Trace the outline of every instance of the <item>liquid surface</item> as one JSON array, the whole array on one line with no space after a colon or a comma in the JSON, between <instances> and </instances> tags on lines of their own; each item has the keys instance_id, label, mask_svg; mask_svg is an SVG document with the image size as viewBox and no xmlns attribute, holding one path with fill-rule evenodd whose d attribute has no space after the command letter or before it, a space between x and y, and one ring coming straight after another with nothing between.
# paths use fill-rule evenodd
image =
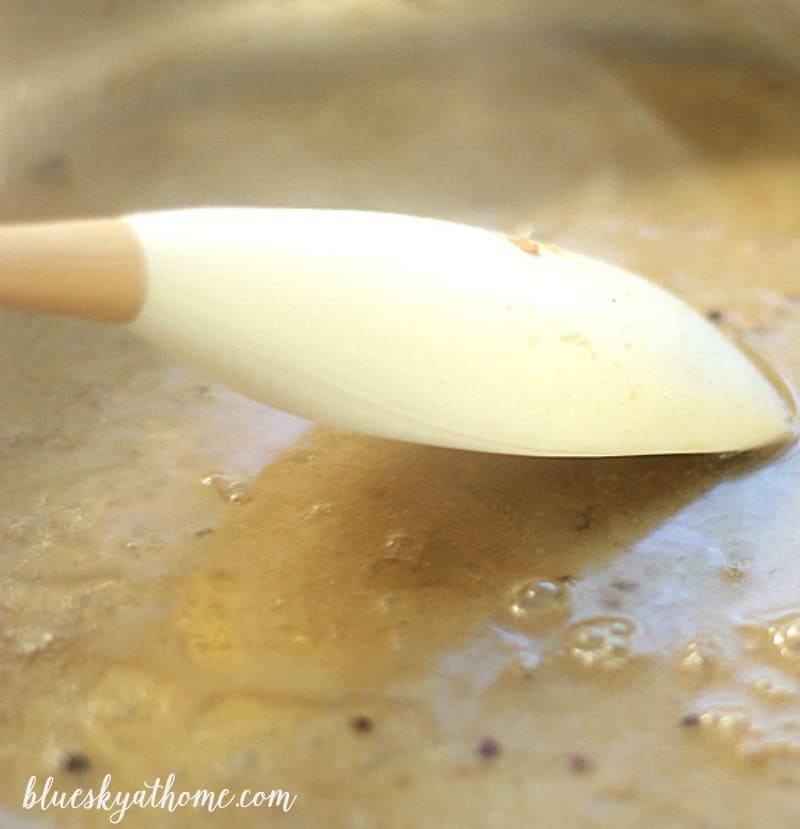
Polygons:
<instances>
[{"instance_id":1,"label":"liquid surface","mask_svg":"<svg viewBox=\"0 0 800 829\"><path fill-rule=\"evenodd\" d=\"M97 787L107 772L122 791L173 771L181 788L283 788L299 794L290 814L245 810L191 815L192 826L405 827L794 827L800 804L800 560L796 554L800 464L797 450L746 458L524 459L425 448L318 429L250 403L148 349L123 331L5 313L0 331L0 729L0 790L4 810L18 814L27 777L54 775L58 790ZM128 75L118 73L69 121L69 59L63 73L64 110L54 110L48 136L19 140L0 206L6 219L226 202L374 208L443 216L543 238L648 274L745 338L795 385L800 371L800 210L800 82L784 67L696 40L620 41L568 34L532 41L536 28L470 30L466 24L450 39L438 13L409 3L402 19L417 21L382 57L359 41L385 31L367 16L348 19L348 41L333 63L288 64L281 88L263 84L266 57L244 38L238 63L193 41L178 57L133 51ZM185 825L186 816L147 809L125 818L128 825L156 829ZM103 813L50 810L48 820L70 828L108 825ZM36 123L37 91L15 100L19 123Z\"/></svg>"}]
</instances>

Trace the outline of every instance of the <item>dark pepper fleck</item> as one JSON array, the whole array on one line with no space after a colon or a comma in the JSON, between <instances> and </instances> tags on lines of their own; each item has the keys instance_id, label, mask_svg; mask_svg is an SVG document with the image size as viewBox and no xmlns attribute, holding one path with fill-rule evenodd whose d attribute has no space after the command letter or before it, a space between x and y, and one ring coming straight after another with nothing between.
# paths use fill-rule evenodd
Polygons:
<instances>
[{"instance_id":1,"label":"dark pepper fleck","mask_svg":"<svg viewBox=\"0 0 800 829\"><path fill-rule=\"evenodd\" d=\"M622 579L613 581L609 585L616 590L624 592L629 592L634 590L638 587L638 583L633 581Z\"/></svg>"},{"instance_id":2,"label":"dark pepper fleck","mask_svg":"<svg viewBox=\"0 0 800 829\"><path fill-rule=\"evenodd\" d=\"M572 752L567 757L568 768L575 773L581 774L590 772L593 768L593 763L585 754L578 752Z\"/></svg>"},{"instance_id":3,"label":"dark pepper fleck","mask_svg":"<svg viewBox=\"0 0 800 829\"><path fill-rule=\"evenodd\" d=\"M352 728L359 733L368 733L372 731L374 727L374 721L369 717L362 714L351 719L350 723Z\"/></svg>"},{"instance_id":4,"label":"dark pepper fleck","mask_svg":"<svg viewBox=\"0 0 800 829\"><path fill-rule=\"evenodd\" d=\"M79 752L68 754L65 760L63 766L66 771L71 773L78 774L86 771L90 768L91 763L87 755Z\"/></svg>"},{"instance_id":5,"label":"dark pepper fleck","mask_svg":"<svg viewBox=\"0 0 800 829\"><path fill-rule=\"evenodd\" d=\"M477 751L480 756L486 759L492 759L498 756L502 751L500 743L494 738L488 736L482 738L478 744Z\"/></svg>"}]
</instances>

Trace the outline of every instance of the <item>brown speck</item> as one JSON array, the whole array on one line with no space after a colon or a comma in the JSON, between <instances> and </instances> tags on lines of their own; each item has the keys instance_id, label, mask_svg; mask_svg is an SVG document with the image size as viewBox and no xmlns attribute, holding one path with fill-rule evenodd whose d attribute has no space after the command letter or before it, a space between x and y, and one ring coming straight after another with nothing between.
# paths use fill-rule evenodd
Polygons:
<instances>
[{"instance_id":1,"label":"brown speck","mask_svg":"<svg viewBox=\"0 0 800 829\"><path fill-rule=\"evenodd\" d=\"M734 582L740 581L745 578L745 571L738 565L733 564L725 567L722 571L722 575L726 580Z\"/></svg>"},{"instance_id":2,"label":"brown speck","mask_svg":"<svg viewBox=\"0 0 800 829\"><path fill-rule=\"evenodd\" d=\"M721 310L717 309L710 309L706 314L707 319L712 322L717 323L721 322L723 320L724 316Z\"/></svg>"},{"instance_id":3,"label":"brown speck","mask_svg":"<svg viewBox=\"0 0 800 829\"><path fill-rule=\"evenodd\" d=\"M603 597L602 602L603 606L608 609L618 611L622 609L623 605L622 599L616 595L608 595Z\"/></svg>"},{"instance_id":4,"label":"brown speck","mask_svg":"<svg viewBox=\"0 0 800 829\"><path fill-rule=\"evenodd\" d=\"M498 756L502 751L500 744L496 739L487 736L481 739L477 746L477 751L480 756L486 759L492 759Z\"/></svg>"},{"instance_id":5,"label":"brown speck","mask_svg":"<svg viewBox=\"0 0 800 829\"><path fill-rule=\"evenodd\" d=\"M529 238L511 235L507 238L524 252L534 256L541 256L541 248L539 244Z\"/></svg>"},{"instance_id":6,"label":"brown speck","mask_svg":"<svg viewBox=\"0 0 800 829\"><path fill-rule=\"evenodd\" d=\"M637 582L622 579L610 582L610 586L615 589L624 592L630 592L634 590L639 586Z\"/></svg>"},{"instance_id":7,"label":"brown speck","mask_svg":"<svg viewBox=\"0 0 800 829\"><path fill-rule=\"evenodd\" d=\"M351 719L350 724L353 729L357 732L366 734L371 732L374 727L374 721L369 717L365 715L359 715Z\"/></svg>"},{"instance_id":8,"label":"brown speck","mask_svg":"<svg viewBox=\"0 0 800 829\"><path fill-rule=\"evenodd\" d=\"M567 763L570 770L575 773L584 774L593 770L593 764L586 754L578 752L572 752L567 757Z\"/></svg>"},{"instance_id":9,"label":"brown speck","mask_svg":"<svg viewBox=\"0 0 800 829\"><path fill-rule=\"evenodd\" d=\"M209 535L214 533L214 527L206 527L200 529L195 532L195 537L205 537Z\"/></svg>"},{"instance_id":10,"label":"brown speck","mask_svg":"<svg viewBox=\"0 0 800 829\"><path fill-rule=\"evenodd\" d=\"M679 723L682 727L689 728L693 728L698 726L700 722L700 719L698 715L693 713L690 713L685 715L680 718Z\"/></svg>"},{"instance_id":11,"label":"brown speck","mask_svg":"<svg viewBox=\"0 0 800 829\"><path fill-rule=\"evenodd\" d=\"M88 756L82 753L70 753L65 760L63 766L66 771L75 774L79 774L86 771L90 768L91 764Z\"/></svg>"}]
</instances>

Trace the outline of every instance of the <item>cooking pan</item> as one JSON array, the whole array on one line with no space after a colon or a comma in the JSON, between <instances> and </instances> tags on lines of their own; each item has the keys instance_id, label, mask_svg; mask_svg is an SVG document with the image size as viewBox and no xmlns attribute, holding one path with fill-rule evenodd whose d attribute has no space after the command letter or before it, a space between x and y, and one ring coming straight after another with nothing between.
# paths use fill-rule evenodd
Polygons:
<instances>
[{"instance_id":1,"label":"cooking pan","mask_svg":"<svg viewBox=\"0 0 800 829\"><path fill-rule=\"evenodd\" d=\"M101 826L109 821L103 809L24 808L26 786L97 790L109 774L113 791L131 792L174 773L175 790L279 790L298 795L291 807L169 810L133 807L122 821L132 826L428 826L792 826L800 804L800 587L796 522L800 461L792 445L756 455L583 460L516 458L414 446L324 429L249 401L110 327L4 311L0 324L0 791L3 826ZM735 2L416 2L156 2L0 0L0 219L8 221L110 214L205 204L341 207L430 215L542 238L640 271L690 302L768 361L792 388L799 371L800 5Z\"/></svg>"}]
</instances>

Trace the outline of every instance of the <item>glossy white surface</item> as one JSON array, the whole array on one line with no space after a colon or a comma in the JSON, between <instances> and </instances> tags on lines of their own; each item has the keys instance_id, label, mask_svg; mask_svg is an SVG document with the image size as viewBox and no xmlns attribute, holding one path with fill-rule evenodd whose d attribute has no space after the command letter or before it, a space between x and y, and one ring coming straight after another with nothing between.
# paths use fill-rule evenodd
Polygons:
<instances>
[{"instance_id":1,"label":"glossy white surface","mask_svg":"<svg viewBox=\"0 0 800 829\"><path fill-rule=\"evenodd\" d=\"M662 289L622 269L553 248L515 243L505 235L455 223L393 214L345 211L220 208L143 214L127 219L142 241L148 274L147 297L133 330L258 400L319 422L379 436L449 447L514 454L591 456L734 451L766 445L786 436L792 416L775 388L731 342L698 313Z\"/></svg>"}]
</instances>

